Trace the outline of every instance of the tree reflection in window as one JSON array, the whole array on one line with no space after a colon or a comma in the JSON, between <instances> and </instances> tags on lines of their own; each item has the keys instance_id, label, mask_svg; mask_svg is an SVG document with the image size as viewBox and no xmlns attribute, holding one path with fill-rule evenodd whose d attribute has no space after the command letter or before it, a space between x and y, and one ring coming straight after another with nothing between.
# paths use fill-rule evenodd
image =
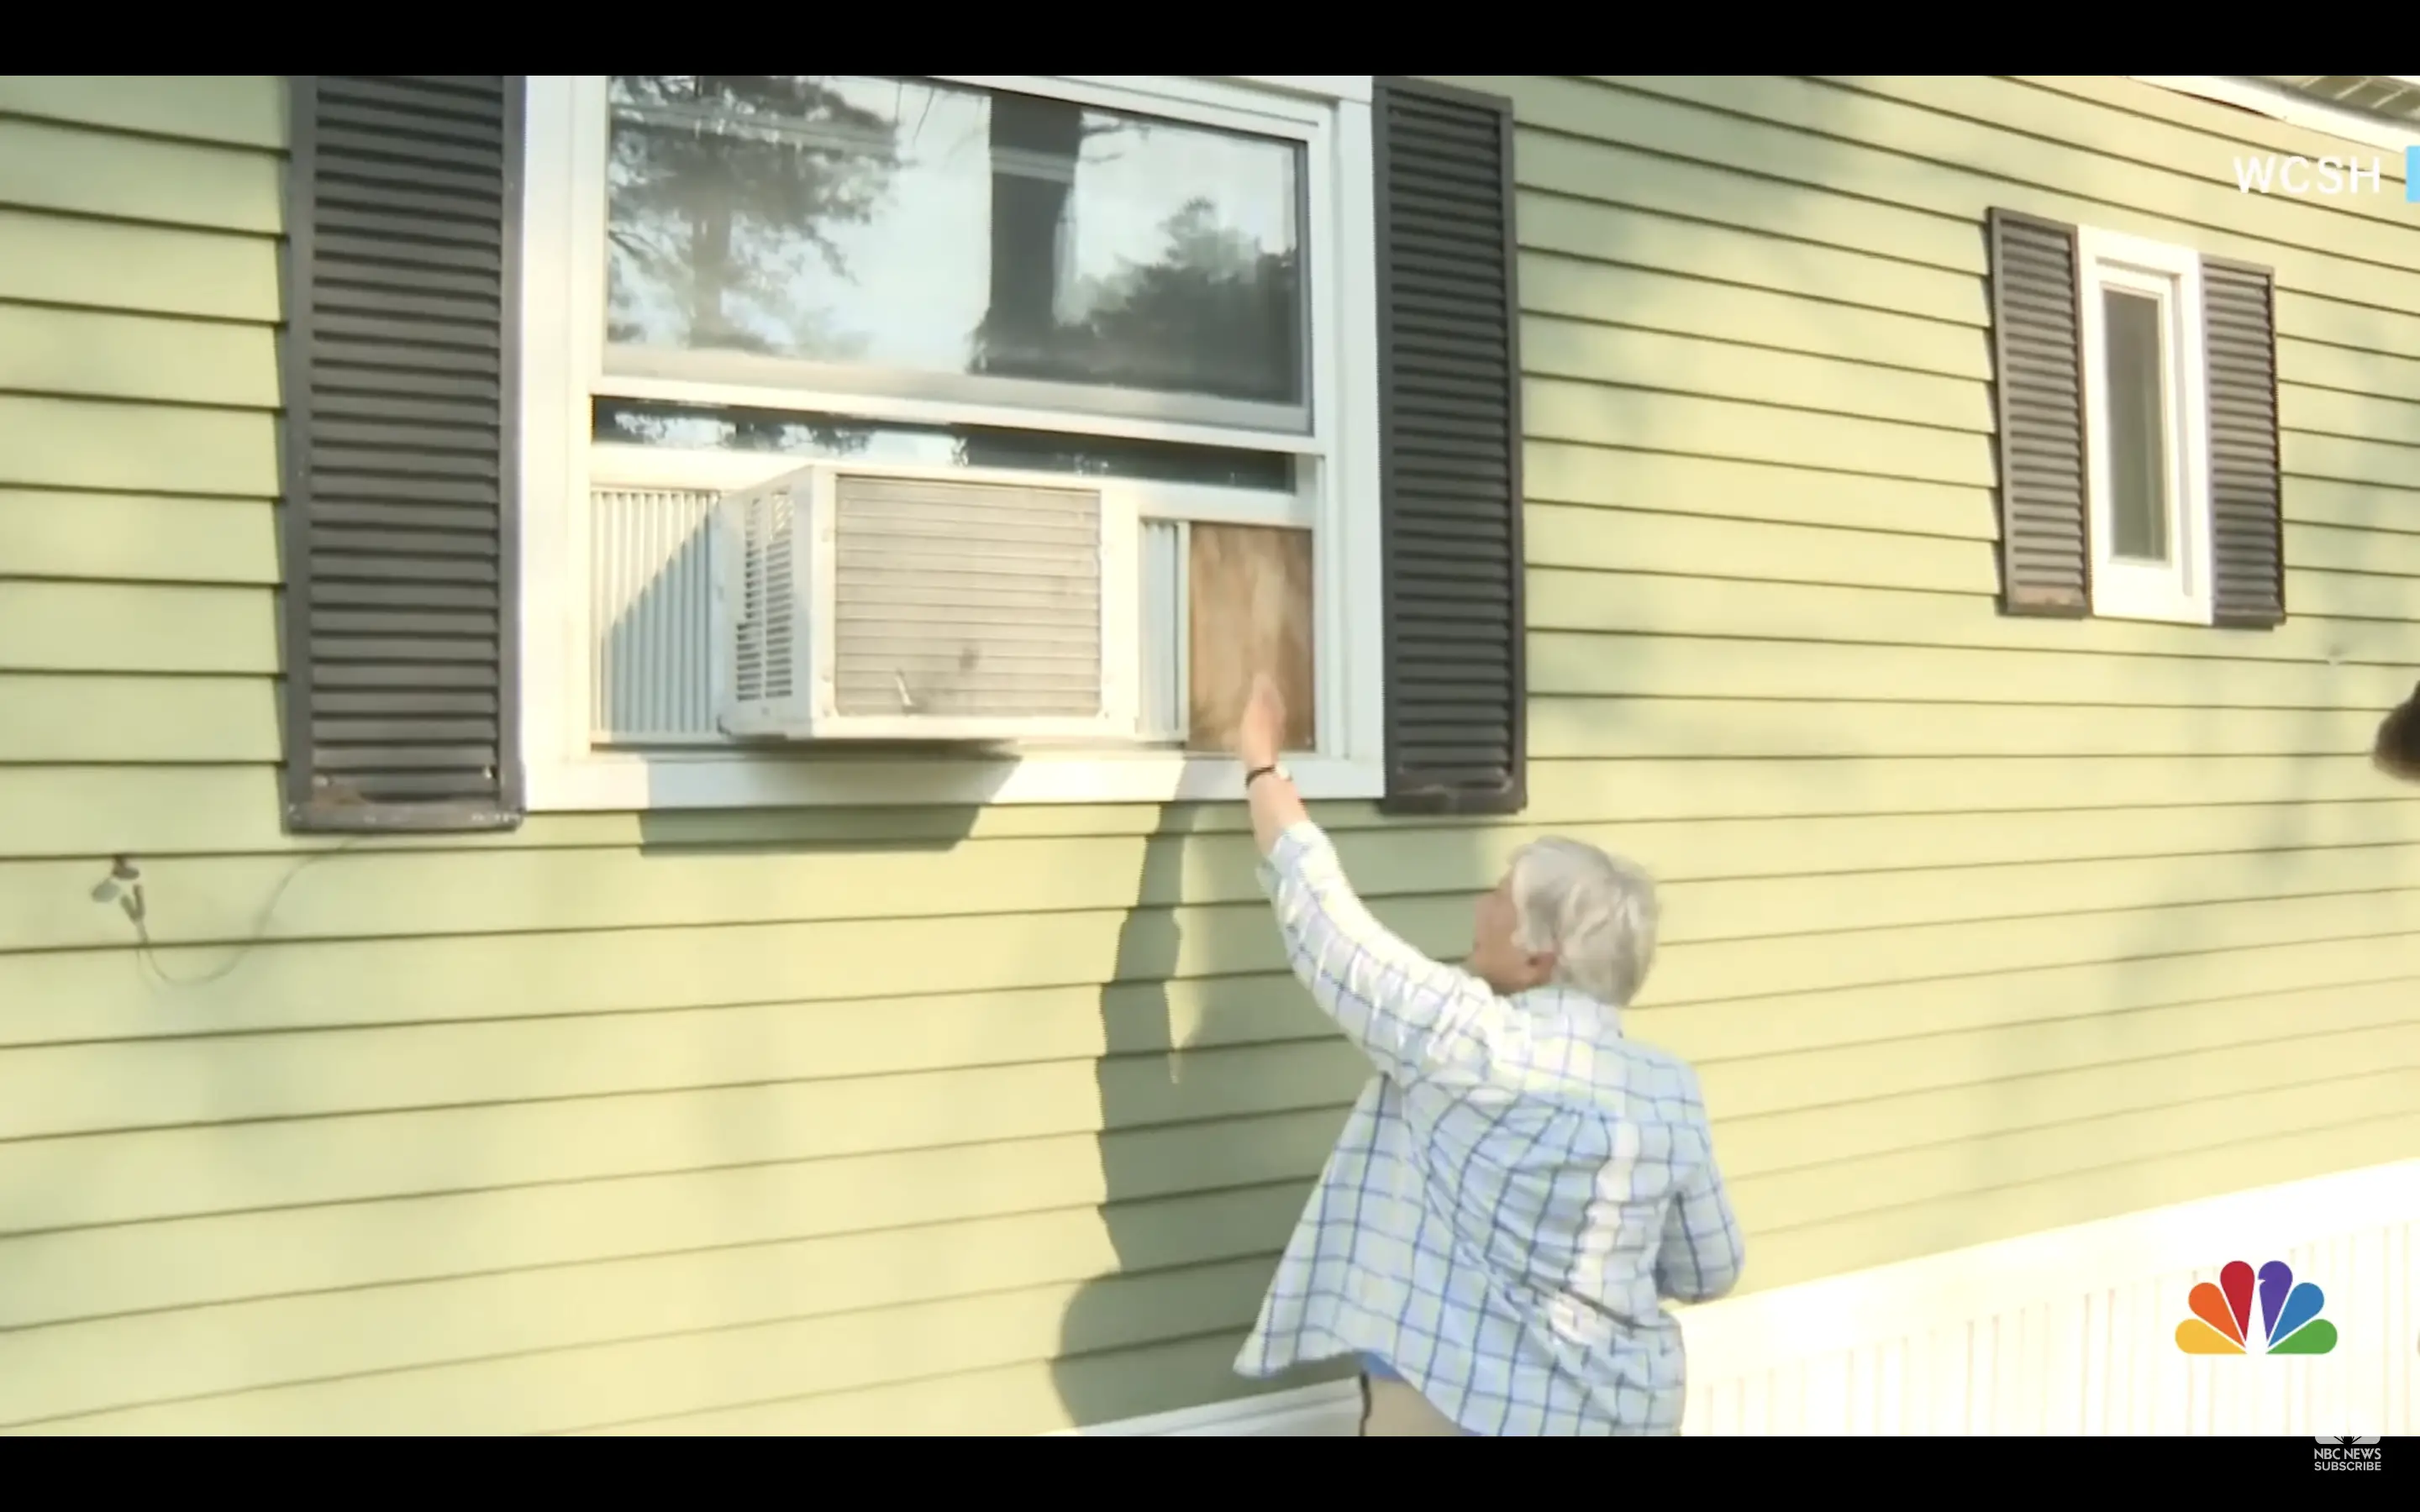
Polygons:
<instances>
[{"instance_id":1,"label":"tree reflection in window","mask_svg":"<svg viewBox=\"0 0 2420 1512\"><path fill-rule=\"evenodd\" d=\"M908 80L838 76L615 76L609 192L609 340L622 345L750 353L879 368L916 368L1291 406L1305 402L1307 360L1301 275L1299 147L1043 99ZM892 280L872 289L868 269Z\"/></svg>"},{"instance_id":2,"label":"tree reflection in window","mask_svg":"<svg viewBox=\"0 0 2420 1512\"><path fill-rule=\"evenodd\" d=\"M862 345L831 329L831 312L798 303L810 258L846 280L849 263L829 229L870 222L897 165L894 122L813 76L624 76L610 81L615 115L609 170L609 341L641 343L650 335L639 308L651 298L675 303L684 346L846 360Z\"/></svg>"}]
</instances>

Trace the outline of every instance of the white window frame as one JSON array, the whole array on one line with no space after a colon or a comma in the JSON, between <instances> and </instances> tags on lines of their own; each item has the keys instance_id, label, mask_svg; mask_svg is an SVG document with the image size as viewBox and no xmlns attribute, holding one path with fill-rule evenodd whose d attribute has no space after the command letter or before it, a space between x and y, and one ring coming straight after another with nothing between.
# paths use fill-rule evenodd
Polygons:
<instances>
[{"instance_id":1,"label":"white window frame","mask_svg":"<svg viewBox=\"0 0 2420 1512\"><path fill-rule=\"evenodd\" d=\"M2092 609L2096 617L2210 625L2214 619L2208 422L2209 384L2203 329L2203 281L2199 255L2192 250L2086 226L2078 234L2082 386L2085 397ZM2116 557L2103 291L2114 290L2156 298L2162 303L2162 362L2166 400L2164 443L2168 473L2170 562L2155 564Z\"/></svg>"},{"instance_id":2,"label":"white window frame","mask_svg":"<svg viewBox=\"0 0 2420 1512\"><path fill-rule=\"evenodd\" d=\"M832 742L629 751L594 746L589 495L596 486L747 488L808 462L798 455L597 444L591 440L593 394L844 413L876 422L990 424L1234 447L1240 435L1224 427L1089 411L972 405L899 393L816 393L607 372L603 359L606 91L604 76L530 76L525 99L518 412L522 754L530 810L555 811L882 805L1206 801L1237 796L1243 773L1233 758L1153 748L1031 751L1014 759L945 758L909 762ZM1384 792L1374 190L1370 76L935 76L1296 139L1306 144L1312 433L1253 432L1243 443L1296 453L1305 481L1294 495L1114 482L1140 517L1310 527L1313 535L1318 752L1287 760L1299 790L1309 799L1373 799Z\"/></svg>"}]
</instances>

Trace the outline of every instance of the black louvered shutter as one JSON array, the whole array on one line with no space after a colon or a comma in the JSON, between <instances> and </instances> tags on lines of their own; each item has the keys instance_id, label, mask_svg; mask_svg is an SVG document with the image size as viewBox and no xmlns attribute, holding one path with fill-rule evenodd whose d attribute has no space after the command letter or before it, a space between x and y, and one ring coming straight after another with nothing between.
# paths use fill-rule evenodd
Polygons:
<instances>
[{"instance_id":1,"label":"black louvered shutter","mask_svg":"<svg viewBox=\"0 0 2420 1512\"><path fill-rule=\"evenodd\" d=\"M286 819L294 831L448 831L504 828L518 823L521 799L515 712L513 384L520 81L503 77L293 76L283 352Z\"/></svg>"},{"instance_id":2,"label":"black louvered shutter","mask_svg":"<svg viewBox=\"0 0 2420 1512\"><path fill-rule=\"evenodd\" d=\"M2205 342L2209 387L2214 623L2222 627L2272 628L2285 620L2282 524L2273 276L2267 269L2205 257L2203 263Z\"/></svg>"},{"instance_id":3,"label":"black louvered shutter","mask_svg":"<svg viewBox=\"0 0 2420 1512\"><path fill-rule=\"evenodd\" d=\"M1987 215L2001 535L2002 608L2011 615L2081 617L2089 613L2086 431L2082 397L2081 333L2076 235L2072 227L1995 208Z\"/></svg>"},{"instance_id":4,"label":"black louvered shutter","mask_svg":"<svg viewBox=\"0 0 2420 1512\"><path fill-rule=\"evenodd\" d=\"M1380 808L1388 813L1497 814L1518 812L1527 803L1520 387L1512 114L1510 101L1412 79L1380 77L1374 94L1388 790Z\"/></svg>"}]
</instances>

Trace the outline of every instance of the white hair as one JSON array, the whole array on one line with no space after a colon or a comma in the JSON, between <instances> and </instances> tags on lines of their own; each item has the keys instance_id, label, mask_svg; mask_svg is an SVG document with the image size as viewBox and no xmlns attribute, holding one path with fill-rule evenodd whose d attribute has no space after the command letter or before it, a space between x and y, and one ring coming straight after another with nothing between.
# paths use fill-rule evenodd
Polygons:
<instances>
[{"instance_id":1,"label":"white hair","mask_svg":"<svg viewBox=\"0 0 2420 1512\"><path fill-rule=\"evenodd\" d=\"M1656 949L1659 912L1654 883L1645 871L1581 841L1546 837L1523 847L1512 859L1510 873L1516 945L1527 953L1555 952L1554 980L1616 1008L1625 1007L1645 980Z\"/></svg>"}]
</instances>

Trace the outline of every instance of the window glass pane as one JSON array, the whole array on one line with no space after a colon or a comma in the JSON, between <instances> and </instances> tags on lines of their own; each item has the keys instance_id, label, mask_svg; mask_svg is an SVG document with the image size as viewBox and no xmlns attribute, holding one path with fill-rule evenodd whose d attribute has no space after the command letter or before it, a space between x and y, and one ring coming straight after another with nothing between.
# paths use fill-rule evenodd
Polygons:
<instances>
[{"instance_id":1,"label":"window glass pane","mask_svg":"<svg viewBox=\"0 0 2420 1512\"><path fill-rule=\"evenodd\" d=\"M1295 487L1293 458L1284 454L1038 431L876 423L848 417L606 399L593 400L593 438L596 441L695 450L732 450L790 454L801 460L857 460L924 467L963 467L1089 474L1155 482L1290 492Z\"/></svg>"},{"instance_id":2,"label":"window glass pane","mask_svg":"<svg viewBox=\"0 0 2420 1512\"><path fill-rule=\"evenodd\" d=\"M2169 558L2169 502L2166 418L2168 411L2162 355L2163 303L2154 297L2112 288L2103 290L2107 405L2110 426L2108 441L2113 552L2118 557L2161 562Z\"/></svg>"},{"instance_id":3,"label":"window glass pane","mask_svg":"<svg viewBox=\"0 0 2420 1512\"><path fill-rule=\"evenodd\" d=\"M974 374L1291 405L1306 400L1300 145L1049 100L899 78L855 76L613 76L608 200L608 343L658 349L746 353L908 373Z\"/></svg>"}]
</instances>

